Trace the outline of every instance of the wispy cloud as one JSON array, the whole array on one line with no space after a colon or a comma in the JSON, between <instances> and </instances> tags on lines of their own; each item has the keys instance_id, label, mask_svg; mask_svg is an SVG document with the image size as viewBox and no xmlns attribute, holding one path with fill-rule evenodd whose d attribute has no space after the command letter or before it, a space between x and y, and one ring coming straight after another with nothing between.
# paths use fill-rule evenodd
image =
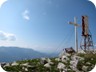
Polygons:
<instances>
[{"instance_id":1,"label":"wispy cloud","mask_svg":"<svg viewBox=\"0 0 96 72\"><path fill-rule=\"evenodd\" d=\"M0 40L4 40L7 41L5 40L11 41L15 41L16 40L16 36L15 35L10 33L6 33L2 31L0 31Z\"/></svg>"},{"instance_id":2,"label":"wispy cloud","mask_svg":"<svg viewBox=\"0 0 96 72\"><path fill-rule=\"evenodd\" d=\"M22 14L24 19L29 20L30 20L29 13L28 9L27 11L26 9Z\"/></svg>"},{"instance_id":3,"label":"wispy cloud","mask_svg":"<svg viewBox=\"0 0 96 72\"><path fill-rule=\"evenodd\" d=\"M8 1L6 0L0 0L0 9L4 3Z\"/></svg>"}]
</instances>

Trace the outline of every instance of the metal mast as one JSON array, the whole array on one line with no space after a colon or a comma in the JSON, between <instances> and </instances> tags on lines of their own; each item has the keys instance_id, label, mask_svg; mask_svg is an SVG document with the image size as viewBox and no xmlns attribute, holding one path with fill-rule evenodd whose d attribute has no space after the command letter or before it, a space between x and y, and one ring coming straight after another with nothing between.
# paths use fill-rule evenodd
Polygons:
<instances>
[{"instance_id":1,"label":"metal mast","mask_svg":"<svg viewBox=\"0 0 96 72\"><path fill-rule=\"evenodd\" d=\"M88 23L88 16L82 16L82 37L81 46L80 44L81 49L85 51L86 52L92 51L90 49L94 50L93 42L91 32L90 34Z\"/></svg>"}]
</instances>

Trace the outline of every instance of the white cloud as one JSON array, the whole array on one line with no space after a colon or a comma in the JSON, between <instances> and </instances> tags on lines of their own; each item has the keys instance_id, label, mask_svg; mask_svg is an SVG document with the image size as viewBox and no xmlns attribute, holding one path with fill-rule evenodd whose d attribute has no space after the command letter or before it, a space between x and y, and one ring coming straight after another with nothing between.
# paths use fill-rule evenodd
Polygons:
<instances>
[{"instance_id":1,"label":"white cloud","mask_svg":"<svg viewBox=\"0 0 96 72\"><path fill-rule=\"evenodd\" d=\"M0 31L0 40L4 40L7 41L5 40L11 41L15 41L16 40L16 36L15 35L10 33L6 33L2 31Z\"/></svg>"},{"instance_id":2,"label":"white cloud","mask_svg":"<svg viewBox=\"0 0 96 72\"><path fill-rule=\"evenodd\" d=\"M24 19L29 20L30 20L29 13L28 9L27 11L26 9L22 14Z\"/></svg>"},{"instance_id":3,"label":"white cloud","mask_svg":"<svg viewBox=\"0 0 96 72\"><path fill-rule=\"evenodd\" d=\"M4 3L8 1L6 0L0 0L0 9Z\"/></svg>"},{"instance_id":4,"label":"white cloud","mask_svg":"<svg viewBox=\"0 0 96 72\"><path fill-rule=\"evenodd\" d=\"M91 1L95 6L96 8L96 0L88 0Z\"/></svg>"}]
</instances>

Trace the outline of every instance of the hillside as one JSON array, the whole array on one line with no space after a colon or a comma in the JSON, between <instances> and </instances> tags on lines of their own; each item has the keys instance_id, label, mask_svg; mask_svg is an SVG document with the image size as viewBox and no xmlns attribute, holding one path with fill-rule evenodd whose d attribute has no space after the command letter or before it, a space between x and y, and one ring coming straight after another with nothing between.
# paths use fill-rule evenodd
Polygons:
<instances>
[{"instance_id":1,"label":"hillside","mask_svg":"<svg viewBox=\"0 0 96 72\"><path fill-rule=\"evenodd\" d=\"M96 54L72 54L72 55L65 53L67 54L65 54L60 57L60 56L56 58L47 58L35 59L25 60L9 63L3 63L2 66L4 69L5 70L11 72L87 72L93 69L96 63Z\"/></svg>"}]
</instances>

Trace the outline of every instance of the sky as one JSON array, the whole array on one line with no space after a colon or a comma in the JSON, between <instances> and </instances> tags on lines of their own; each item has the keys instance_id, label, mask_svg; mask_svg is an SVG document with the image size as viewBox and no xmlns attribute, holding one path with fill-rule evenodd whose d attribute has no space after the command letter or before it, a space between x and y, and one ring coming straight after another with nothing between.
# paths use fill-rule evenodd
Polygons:
<instances>
[{"instance_id":1,"label":"sky","mask_svg":"<svg viewBox=\"0 0 96 72\"><path fill-rule=\"evenodd\" d=\"M0 46L14 46L26 48L31 48L38 51L45 52L50 52L48 53L56 52L63 49L64 48L73 47L74 49L74 26L67 23L70 21L74 22L74 17L77 17L77 24L82 24L82 20L81 19L82 15L87 15L89 19L89 27L92 34L94 44L96 44L96 31L95 33L96 27L96 15L96 10L94 5L90 1L86 0L0 0ZM78 39L79 49L82 36L81 35L82 31L81 27L79 27L77 28L78 32Z\"/></svg>"}]
</instances>

